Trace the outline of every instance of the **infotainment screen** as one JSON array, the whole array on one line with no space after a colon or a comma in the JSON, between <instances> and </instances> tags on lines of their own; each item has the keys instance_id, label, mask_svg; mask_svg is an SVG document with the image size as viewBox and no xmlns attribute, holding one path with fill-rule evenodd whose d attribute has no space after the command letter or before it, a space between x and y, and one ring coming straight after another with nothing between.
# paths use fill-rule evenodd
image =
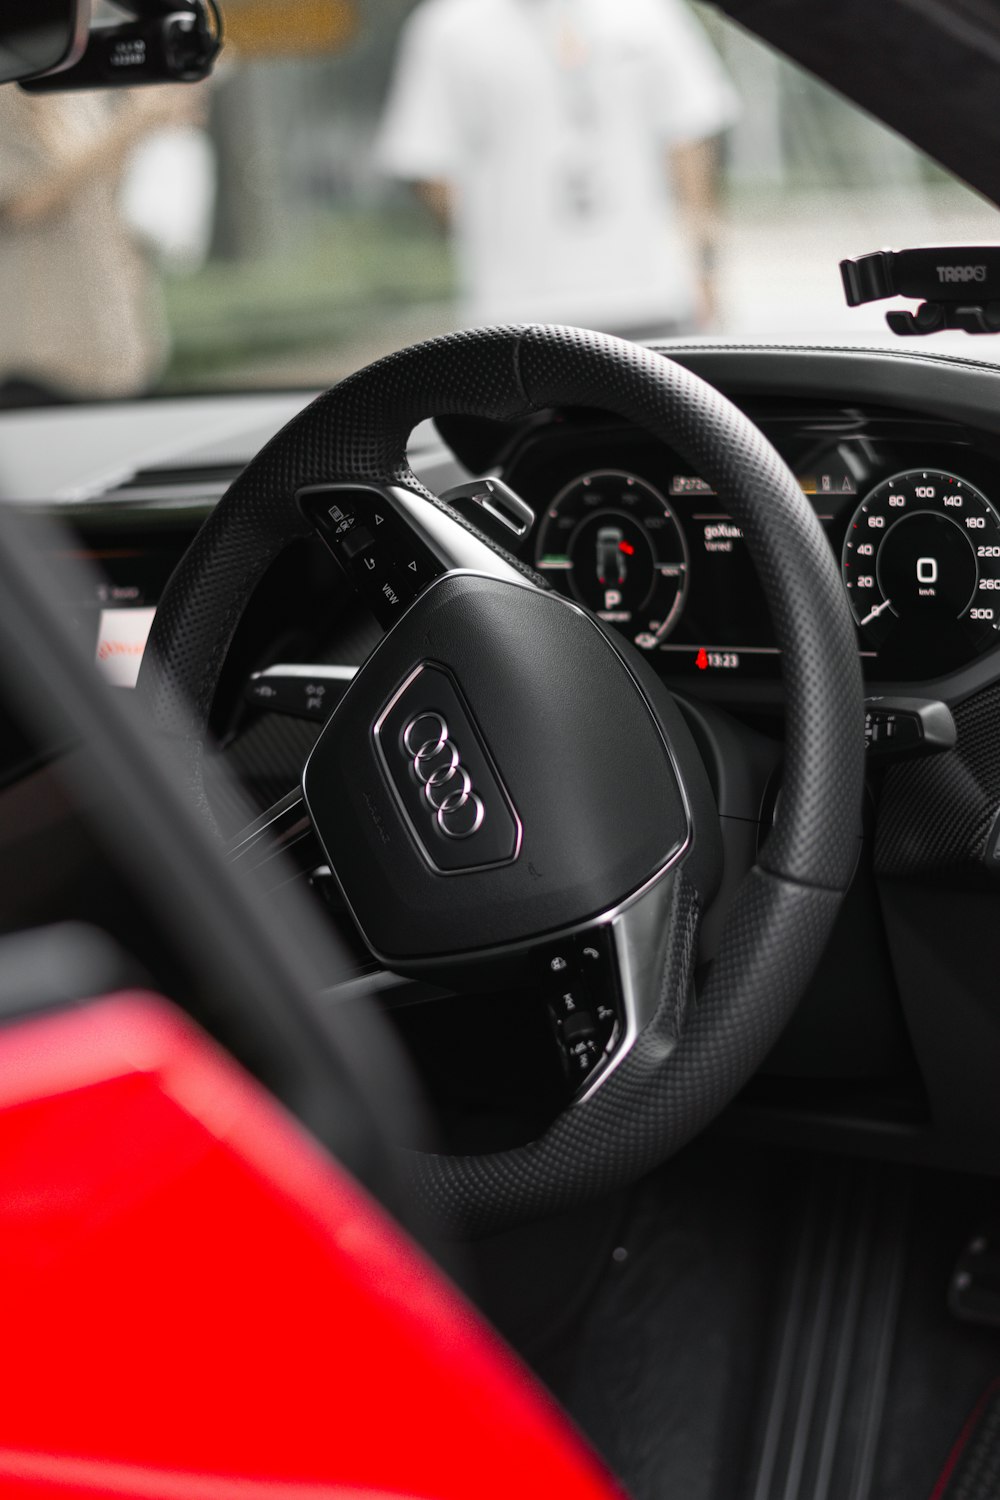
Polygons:
<instances>
[{"instance_id":1,"label":"infotainment screen","mask_svg":"<svg viewBox=\"0 0 1000 1500\"><path fill-rule=\"evenodd\" d=\"M135 688L146 645L155 614L155 606L126 606L102 608L99 612L96 658L97 664L109 682L116 686Z\"/></svg>"},{"instance_id":2,"label":"infotainment screen","mask_svg":"<svg viewBox=\"0 0 1000 1500\"><path fill-rule=\"evenodd\" d=\"M168 541L140 547L92 543L64 554L87 564L87 592L71 601L71 614L101 672L114 687L135 688L158 601L167 581L184 548Z\"/></svg>"}]
</instances>

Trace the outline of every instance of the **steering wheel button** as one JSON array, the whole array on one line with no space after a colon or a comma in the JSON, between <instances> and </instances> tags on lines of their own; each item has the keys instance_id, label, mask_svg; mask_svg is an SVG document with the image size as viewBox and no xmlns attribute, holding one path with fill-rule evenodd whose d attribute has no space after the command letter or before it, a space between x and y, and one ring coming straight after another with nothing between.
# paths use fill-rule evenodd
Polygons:
<instances>
[{"instance_id":1,"label":"steering wheel button","mask_svg":"<svg viewBox=\"0 0 1000 1500\"><path fill-rule=\"evenodd\" d=\"M588 1003L588 999L581 987L574 986L563 991L558 995L555 1004L556 1014L565 1021L582 1013L586 1014L585 1008Z\"/></svg>"},{"instance_id":2,"label":"steering wheel button","mask_svg":"<svg viewBox=\"0 0 1000 1500\"><path fill-rule=\"evenodd\" d=\"M338 504L333 504L326 509L325 515L321 517L321 521L336 536L341 536L349 531L354 526L354 516Z\"/></svg>"},{"instance_id":3,"label":"steering wheel button","mask_svg":"<svg viewBox=\"0 0 1000 1500\"><path fill-rule=\"evenodd\" d=\"M372 534L365 526L356 525L340 537L340 546L344 556L349 560L354 558L374 547L375 540Z\"/></svg>"},{"instance_id":4,"label":"steering wheel button","mask_svg":"<svg viewBox=\"0 0 1000 1500\"><path fill-rule=\"evenodd\" d=\"M319 533L381 624L388 629L426 586L443 571L435 554L401 517L385 491L362 484L310 487L299 492L299 503L318 527Z\"/></svg>"},{"instance_id":5,"label":"steering wheel button","mask_svg":"<svg viewBox=\"0 0 1000 1500\"><path fill-rule=\"evenodd\" d=\"M587 1041L595 1037L598 1033L598 1028L594 1016L587 1010L578 1010L574 1014L566 1016L563 1020L562 1027L563 1037L566 1044L574 1043L581 1040Z\"/></svg>"},{"instance_id":6,"label":"steering wheel button","mask_svg":"<svg viewBox=\"0 0 1000 1500\"><path fill-rule=\"evenodd\" d=\"M569 1049L569 1053L573 1070L578 1077L587 1076L595 1064L598 1056L596 1048L592 1042L588 1043L581 1042Z\"/></svg>"}]
</instances>

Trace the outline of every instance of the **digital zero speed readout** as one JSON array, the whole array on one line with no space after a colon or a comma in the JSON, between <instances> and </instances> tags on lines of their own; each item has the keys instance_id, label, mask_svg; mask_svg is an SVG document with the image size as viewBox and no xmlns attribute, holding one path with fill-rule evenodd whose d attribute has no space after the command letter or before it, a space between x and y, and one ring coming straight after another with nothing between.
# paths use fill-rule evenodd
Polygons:
<instances>
[{"instance_id":1,"label":"digital zero speed readout","mask_svg":"<svg viewBox=\"0 0 1000 1500\"><path fill-rule=\"evenodd\" d=\"M689 564L684 536L666 498L648 482L621 470L598 470L575 479L556 496L545 515L539 531L536 555L537 565L561 591L567 593L650 650L669 635L681 615L688 584Z\"/></svg>"},{"instance_id":2,"label":"digital zero speed readout","mask_svg":"<svg viewBox=\"0 0 1000 1500\"><path fill-rule=\"evenodd\" d=\"M961 642L977 651L994 641L1000 626L1000 516L981 492L957 476L939 470L909 470L891 476L868 493L848 524L842 556L843 576L853 614L865 644L881 653L892 648L897 632L910 646L947 654Z\"/></svg>"}]
</instances>

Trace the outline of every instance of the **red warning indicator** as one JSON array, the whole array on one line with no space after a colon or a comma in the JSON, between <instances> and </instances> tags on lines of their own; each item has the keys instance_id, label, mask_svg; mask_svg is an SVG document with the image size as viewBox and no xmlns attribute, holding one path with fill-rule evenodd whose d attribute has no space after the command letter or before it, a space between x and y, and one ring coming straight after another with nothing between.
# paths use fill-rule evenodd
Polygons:
<instances>
[{"instance_id":1,"label":"red warning indicator","mask_svg":"<svg viewBox=\"0 0 1000 1500\"><path fill-rule=\"evenodd\" d=\"M700 670L706 670L709 665L709 660L707 652L705 648L701 648L698 652L695 661L696 667Z\"/></svg>"}]
</instances>

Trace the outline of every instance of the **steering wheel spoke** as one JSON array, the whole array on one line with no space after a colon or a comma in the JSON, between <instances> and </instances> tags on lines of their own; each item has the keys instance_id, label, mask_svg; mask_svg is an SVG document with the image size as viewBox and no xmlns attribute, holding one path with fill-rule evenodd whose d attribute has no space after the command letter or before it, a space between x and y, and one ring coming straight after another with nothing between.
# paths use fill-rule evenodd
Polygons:
<instances>
[{"instance_id":1,"label":"steering wheel spoke","mask_svg":"<svg viewBox=\"0 0 1000 1500\"><path fill-rule=\"evenodd\" d=\"M573 1104L582 1104L604 1085L656 1013L662 1001L667 956L675 940L673 912L676 894L676 870L668 869L616 909L558 939L549 940L538 955L537 966L544 977L553 1029ZM664 1052L670 1051L678 1038L673 1034L664 1036ZM678 1018L682 1009L678 995Z\"/></svg>"},{"instance_id":2,"label":"steering wheel spoke","mask_svg":"<svg viewBox=\"0 0 1000 1500\"><path fill-rule=\"evenodd\" d=\"M311 874L325 863L325 857L316 835L301 789L296 788L261 814L231 839L226 848L227 859L244 870L254 869L262 872L264 884L281 885L296 874Z\"/></svg>"},{"instance_id":3,"label":"steering wheel spoke","mask_svg":"<svg viewBox=\"0 0 1000 1500\"><path fill-rule=\"evenodd\" d=\"M430 583L452 571L468 571L519 579L524 576L443 502L401 485L346 482L306 487L298 492L299 505L383 628L390 629Z\"/></svg>"}]
</instances>

